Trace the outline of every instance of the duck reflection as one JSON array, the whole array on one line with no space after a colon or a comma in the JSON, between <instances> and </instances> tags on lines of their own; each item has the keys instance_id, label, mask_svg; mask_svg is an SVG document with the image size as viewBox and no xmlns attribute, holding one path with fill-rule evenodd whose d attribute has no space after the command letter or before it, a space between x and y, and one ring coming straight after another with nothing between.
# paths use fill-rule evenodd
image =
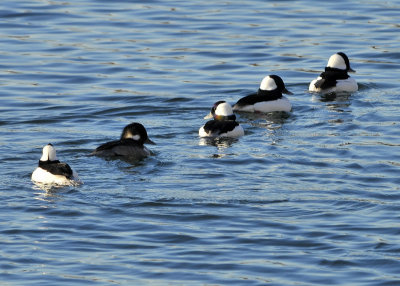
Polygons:
<instances>
[{"instance_id":1,"label":"duck reflection","mask_svg":"<svg viewBox=\"0 0 400 286\"><path fill-rule=\"evenodd\" d=\"M200 138L199 143L200 146L213 146L217 148L217 153L212 154L211 157L214 158L223 158L234 154L230 153L227 153L227 150L235 143L239 141L237 138L217 137L219 138Z\"/></svg>"},{"instance_id":2,"label":"duck reflection","mask_svg":"<svg viewBox=\"0 0 400 286\"><path fill-rule=\"evenodd\" d=\"M332 92L330 93L319 95L313 95L313 96L312 100L317 102L317 101L321 102L326 103L326 107L330 110L342 113L348 111L348 109L351 105L351 94L349 93L336 93Z\"/></svg>"},{"instance_id":3,"label":"duck reflection","mask_svg":"<svg viewBox=\"0 0 400 286\"><path fill-rule=\"evenodd\" d=\"M34 196L35 195L34 199L44 202L49 203L53 203L62 199L64 193L73 191L73 187L72 189L71 186L67 186L51 185L45 184L35 183L32 188L35 190ZM44 205L41 207L47 208L48 206L49 205Z\"/></svg>"},{"instance_id":4,"label":"duck reflection","mask_svg":"<svg viewBox=\"0 0 400 286\"><path fill-rule=\"evenodd\" d=\"M259 121L261 120L271 122L278 124L283 124L291 115L290 113L284 112L280 112L260 113L241 113L240 111L239 115L240 113L241 118L249 122Z\"/></svg>"},{"instance_id":5,"label":"duck reflection","mask_svg":"<svg viewBox=\"0 0 400 286\"><path fill-rule=\"evenodd\" d=\"M231 147L235 142L238 142L238 139L234 138L222 137L219 137L215 138L200 138L199 143L200 146L212 146L223 149Z\"/></svg>"},{"instance_id":6,"label":"duck reflection","mask_svg":"<svg viewBox=\"0 0 400 286\"><path fill-rule=\"evenodd\" d=\"M282 128L282 127L292 115L288 113L284 112L274 112L272 113L253 113L241 114L241 118L246 121L246 123L254 127L263 128L268 130L274 132ZM252 133L251 128L248 133Z\"/></svg>"}]
</instances>

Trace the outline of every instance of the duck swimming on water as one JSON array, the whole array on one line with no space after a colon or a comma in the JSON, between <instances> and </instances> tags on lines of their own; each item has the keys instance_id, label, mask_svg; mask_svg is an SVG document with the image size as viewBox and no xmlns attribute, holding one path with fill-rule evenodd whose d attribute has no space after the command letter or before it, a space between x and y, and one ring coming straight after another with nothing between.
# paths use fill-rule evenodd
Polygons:
<instances>
[{"instance_id":1,"label":"duck swimming on water","mask_svg":"<svg viewBox=\"0 0 400 286\"><path fill-rule=\"evenodd\" d=\"M156 144L148 138L147 132L145 128L142 124L135 122L125 126L123 130L119 140L111 141L103 144L96 148L92 153L92 155L100 156L105 157L121 157L126 159L135 160L140 160L150 155L151 155L151 151L144 146L144 144Z\"/></svg>"},{"instance_id":2,"label":"duck swimming on water","mask_svg":"<svg viewBox=\"0 0 400 286\"><path fill-rule=\"evenodd\" d=\"M56 155L56 151L53 145L50 143L43 147L42 156L39 161L38 166L32 174L31 178L33 182L44 184L69 185L73 185L77 183L81 183L78 176L76 172L72 170L70 166L66 163L60 162Z\"/></svg>"},{"instance_id":3,"label":"duck swimming on water","mask_svg":"<svg viewBox=\"0 0 400 286\"><path fill-rule=\"evenodd\" d=\"M347 55L342 52L340 52L331 56L328 61L325 71L320 74L317 79L311 81L309 87L309 91L313 92L328 93L342 93L340 92L351 93L357 91L358 87L357 82L353 78L348 75L348 72L356 72L350 67L350 63Z\"/></svg>"},{"instance_id":4,"label":"duck swimming on water","mask_svg":"<svg viewBox=\"0 0 400 286\"><path fill-rule=\"evenodd\" d=\"M209 121L199 129L199 137L227 137L236 138L244 135L244 131L241 125L236 122L236 117L233 113L231 105L225 101L217 101L213 106L210 112L204 119L214 118Z\"/></svg>"},{"instance_id":5,"label":"duck swimming on water","mask_svg":"<svg viewBox=\"0 0 400 286\"><path fill-rule=\"evenodd\" d=\"M240 99L233 107L233 111L256 112L260 112L265 113L279 111L290 112L292 108L290 101L282 95L282 93L289 94L293 94L287 90L283 81L279 76L275 75L270 75L265 77L261 82L260 86L257 93L251 94Z\"/></svg>"}]
</instances>

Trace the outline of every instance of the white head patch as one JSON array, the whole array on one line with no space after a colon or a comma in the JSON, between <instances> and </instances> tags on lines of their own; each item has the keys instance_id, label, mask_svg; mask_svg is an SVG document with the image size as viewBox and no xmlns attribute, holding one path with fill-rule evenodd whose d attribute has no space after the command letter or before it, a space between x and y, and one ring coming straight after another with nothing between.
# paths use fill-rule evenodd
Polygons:
<instances>
[{"instance_id":1,"label":"white head patch","mask_svg":"<svg viewBox=\"0 0 400 286\"><path fill-rule=\"evenodd\" d=\"M132 135L131 138L136 141L139 141L141 138L141 136L139 135Z\"/></svg>"},{"instance_id":2,"label":"white head patch","mask_svg":"<svg viewBox=\"0 0 400 286\"><path fill-rule=\"evenodd\" d=\"M140 140L141 136L138 134L133 135L130 131L128 131L124 134L124 138L127 139L132 139L136 141Z\"/></svg>"},{"instance_id":3,"label":"white head patch","mask_svg":"<svg viewBox=\"0 0 400 286\"><path fill-rule=\"evenodd\" d=\"M340 69L345 70L347 69L345 60L344 60L342 56L338 54L333 54L329 59L327 65L327 67Z\"/></svg>"},{"instance_id":4,"label":"white head patch","mask_svg":"<svg viewBox=\"0 0 400 286\"><path fill-rule=\"evenodd\" d=\"M223 102L218 105L215 111L215 113L216 115L229 116L233 114L233 112L232 108L230 104L226 102Z\"/></svg>"},{"instance_id":5,"label":"white head patch","mask_svg":"<svg viewBox=\"0 0 400 286\"><path fill-rule=\"evenodd\" d=\"M278 87L277 86L274 79L269 76L266 76L262 81L260 85L260 89L263 90L274 90Z\"/></svg>"},{"instance_id":6,"label":"white head patch","mask_svg":"<svg viewBox=\"0 0 400 286\"><path fill-rule=\"evenodd\" d=\"M52 145L48 144L43 149L42 157L39 159L42 161L46 161L48 160L53 161L58 160L56 155L56 151L54 147Z\"/></svg>"}]
</instances>

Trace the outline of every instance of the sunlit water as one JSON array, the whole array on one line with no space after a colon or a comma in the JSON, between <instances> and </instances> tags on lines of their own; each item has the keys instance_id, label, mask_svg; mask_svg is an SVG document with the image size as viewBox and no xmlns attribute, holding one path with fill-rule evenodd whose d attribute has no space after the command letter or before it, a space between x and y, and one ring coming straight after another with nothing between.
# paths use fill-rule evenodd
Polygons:
<instances>
[{"instance_id":1,"label":"sunlit water","mask_svg":"<svg viewBox=\"0 0 400 286\"><path fill-rule=\"evenodd\" d=\"M323 2L307 1L234 1L230 2L178 1L67 1L20 1L0 2L0 155L2 166L0 181L0 285L400 285L400 157L399 114L400 6L397 1ZM238 114L238 120L245 129L245 136L237 140L199 140L197 132L213 103L219 100L235 101L258 88L261 79L268 74L279 74L294 95L289 96L294 109L290 114L254 115ZM109 161L88 155L100 144L118 138L124 126L133 121L141 122L156 145L149 147L156 155L135 164L122 161ZM359 92L335 97L314 95L307 91L309 82L322 71L330 55L340 51L348 53L359 87ZM40 157L42 147L50 142L56 147L60 159L69 163L84 182L82 186L46 189L35 186L29 179Z\"/></svg>"}]
</instances>

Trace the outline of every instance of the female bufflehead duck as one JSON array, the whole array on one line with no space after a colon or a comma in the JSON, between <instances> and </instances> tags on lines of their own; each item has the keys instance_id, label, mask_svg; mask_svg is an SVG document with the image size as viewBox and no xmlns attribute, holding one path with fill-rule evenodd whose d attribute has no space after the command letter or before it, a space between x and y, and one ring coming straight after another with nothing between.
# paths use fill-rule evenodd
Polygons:
<instances>
[{"instance_id":1,"label":"female bufflehead duck","mask_svg":"<svg viewBox=\"0 0 400 286\"><path fill-rule=\"evenodd\" d=\"M270 112L281 111L290 112L292 108L290 101L282 95L282 93L289 94L293 94L286 89L283 80L279 76L275 75L269 75L264 78L261 83L258 92L254 94L251 94L240 99L233 107L233 111L257 112L261 112L265 113Z\"/></svg>"},{"instance_id":2,"label":"female bufflehead duck","mask_svg":"<svg viewBox=\"0 0 400 286\"><path fill-rule=\"evenodd\" d=\"M143 125L139 123L131 123L124 128L121 135L120 139L102 144L93 151L92 154L93 155L108 157L122 157L128 159L139 160L151 155L151 151L147 149L144 145L144 143L151 144L156 144L148 138L147 132Z\"/></svg>"},{"instance_id":3,"label":"female bufflehead duck","mask_svg":"<svg viewBox=\"0 0 400 286\"><path fill-rule=\"evenodd\" d=\"M229 137L234 138L239 137L244 135L244 131L242 127L236 121L236 117L233 113L232 108L230 104L224 101L217 101L213 106L210 113L203 119L213 118L214 119L209 121L199 129L199 137Z\"/></svg>"},{"instance_id":4,"label":"female bufflehead duck","mask_svg":"<svg viewBox=\"0 0 400 286\"><path fill-rule=\"evenodd\" d=\"M60 162L57 158L55 149L52 144L48 143L43 149L42 157L40 158L38 166L34 171L31 178L34 182L44 184L71 185L73 185L80 182L78 175L71 168L67 163Z\"/></svg>"},{"instance_id":5,"label":"female bufflehead duck","mask_svg":"<svg viewBox=\"0 0 400 286\"><path fill-rule=\"evenodd\" d=\"M355 80L348 75L348 72L355 72L350 66L349 59L344 53L340 52L339 53L332 55L329 59L327 66L325 67L325 71L320 74L318 78L312 81L309 86L309 91L316 92L328 93L335 92L345 92L349 93L354 92L358 90L358 86Z\"/></svg>"}]
</instances>

